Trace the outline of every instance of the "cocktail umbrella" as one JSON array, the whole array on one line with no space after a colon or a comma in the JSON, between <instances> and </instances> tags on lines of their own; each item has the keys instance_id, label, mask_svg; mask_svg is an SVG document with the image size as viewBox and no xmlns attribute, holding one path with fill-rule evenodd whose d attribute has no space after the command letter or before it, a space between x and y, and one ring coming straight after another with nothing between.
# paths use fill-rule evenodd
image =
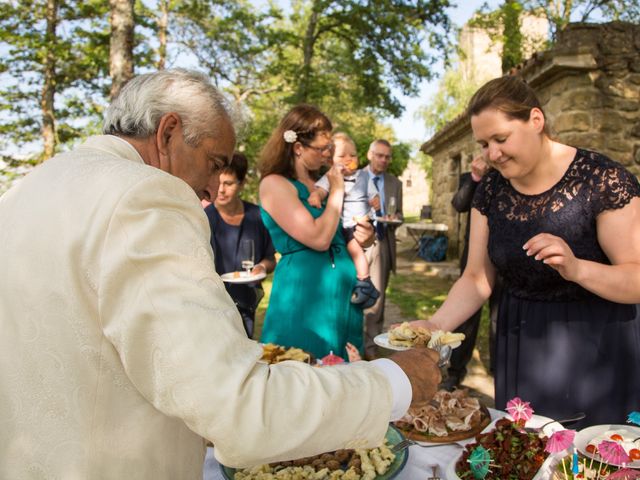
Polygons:
<instances>
[{"instance_id":1,"label":"cocktail umbrella","mask_svg":"<svg viewBox=\"0 0 640 480\"><path fill-rule=\"evenodd\" d=\"M610 474L607 478L607 480L633 480L640 479L640 471L627 468L624 468Z\"/></svg>"},{"instance_id":2,"label":"cocktail umbrella","mask_svg":"<svg viewBox=\"0 0 640 480\"><path fill-rule=\"evenodd\" d=\"M545 451L553 454L569 448L573 442L576 435L576 430L560 430L553 433L548 439L545 447Z\"/></svg>"},{"instance_id":3,"label":"cocktail umbrella","mask_svg":"<svg viewBox=\"0 0 640 480\"><path fill-rule=\"evenodd\" d=\"M544 450L552 454L560 452L569 448L573 441L576 434L575 430L560 430L553 433L548 439ZM564 460L562 464L564 474L566 479L568 480L568 477Z\"/></svg>"},{"instance_id":4,"label":"cocktail umbrella","mask_svg":"<svg viewBox=\"0 0 640 480\"><path fill-rule=\"evenodd\" d=\"M604 440L598 444L598 452L605 462L618 466L619 466L630 461L630 457L619 443L606 440Z\"/></svg>"},{"instance_id":5,"label":"cocktail umbrella","mask_svg":"<svg viewBox=\"0 0 640 480\"><path fill-rule=\"evenodd\" d=\"M638 411L633 411L628 415L627 422L629 423L633 423L640 426L640 412Z\"/></svg>"},{"instance_id":6,"label":"cocktail umbrella","mask_svg":"<svg viewBox=\"0 0 640 480\"><path fill-rule=\"evenodd\" d=\"M472 450L467 461L470 465L470 469L473 475L476 480L483 480L487 476L491 462L490 452L480 445Z\"/></svg>"},{"instance_id":7,"label":"cocktail umbrella","mask_svg":"<svg viewBox=\"0 0 640 480\"><path fill-rule=\"evenodd\" d=\"M532 417L534 411L531 407L529 402L523 402L519 397L515 397L507 403L506 410L511 416L515 422L520 423L521 420L523 425L525 423Z\"/></svg>"},{"instance_id":8,"label":"cocktail umbrella","mask_svg":"<svg viewBox=\"0 0 640 480\"><path fill-rule=\"evenodd\" d=\"M572 462L572 473L575 479L578 473L580 473L579 464L579 459L578 455L577 450L576 448L573 449ZM574 431L574 435L575 437L575 433Z\"/></svg>"},{"instance_id":9,"label":"cocktail umbrella","mask_svg":"<svg viewBox=\"0 0 640 480\"><path fill-rule=\"evenodd\" d=\"M339 364L344 363L344 359L334 354L332 350L330 353L321 359L322 365L330 366L331 365L335 365Z\"/></svg>"}]
</instances>

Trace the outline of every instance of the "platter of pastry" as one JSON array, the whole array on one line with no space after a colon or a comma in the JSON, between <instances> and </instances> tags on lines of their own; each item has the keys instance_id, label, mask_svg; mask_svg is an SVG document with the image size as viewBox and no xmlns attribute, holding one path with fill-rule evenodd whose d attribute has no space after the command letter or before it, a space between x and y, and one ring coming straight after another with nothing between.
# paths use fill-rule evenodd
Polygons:
<instances>
[{"instance_id":1,"label":"platter of pastry","mask_svg":"<svg viewBox=\"0 0 640 480\"><path fill-rule=\"evenodd\" d=\"M446 332L441 330L431 331L423 327L413 325L408 322L403 323L391 329L387 332L378 335L374 338L374 342L381 347L398 351L416 347L422 347L435 348L440 346L447 345L453 348L457 348L465 337L463 333Z\"/></svg>"},{"instance_id":2,"label":"platter of pastry","mask_svg":"<svg viewBox=\"0 0 640 480\"><path fill-rule=\"evenodd\" d=\"M298 361L310 364L312 364L314 359L311 354L299 348L291 347L285 347L271 343L262 344L263 354L260 360L265 363L274 364L289 360Z\"/></svg>"},{"instance_id":3,"label":"platter of pastry","mask_svg":"<svg viewBox=\"0 0 640 480\"><path fill-rule=\"evenodd\" d=\"M395 477L404 467L408 458L408 448L396 453L391 452L391 447L404 439L402 433L390 424L385 437L383 445L372 449L347 449L328 452L310 457L293 460L261 465L252 468L242 469L235 469L221 465L222 474L226 480L278 480L287 478L303 480L389 480Z\"/></svg>"}]
</instances>

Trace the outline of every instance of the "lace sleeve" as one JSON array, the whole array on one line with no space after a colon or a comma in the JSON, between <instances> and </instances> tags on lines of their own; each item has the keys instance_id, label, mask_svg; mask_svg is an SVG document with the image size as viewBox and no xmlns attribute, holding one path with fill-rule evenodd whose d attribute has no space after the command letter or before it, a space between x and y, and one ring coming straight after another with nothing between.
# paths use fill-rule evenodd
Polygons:
<instances>
[{"instance_id":1,"label":"lace sleeve","mask_svg":"<svg viewBox=\"0 0 640 480\"><path fill-rule=\"evenodd\" d=\"M491 171L484 176L477 187L474 195L471 207L479 210L483 215L487 216L493 195L494 195L495 185L499 173L496 171Z\"/></svg>"},{"instance_id":2,"label":"lace sleeve","mask_svg":"<svg viewBox=\"0 0 640 480\"><path fill-rule=\"evenodd\" d=\"M594 190L592 199L594 213L597 215L606 210L611 210L623 208L635 197L640 196L640 184L637 178L622 166L612 161L610 161L595 169L593 173Z\"/></svg>"}]
</instances>

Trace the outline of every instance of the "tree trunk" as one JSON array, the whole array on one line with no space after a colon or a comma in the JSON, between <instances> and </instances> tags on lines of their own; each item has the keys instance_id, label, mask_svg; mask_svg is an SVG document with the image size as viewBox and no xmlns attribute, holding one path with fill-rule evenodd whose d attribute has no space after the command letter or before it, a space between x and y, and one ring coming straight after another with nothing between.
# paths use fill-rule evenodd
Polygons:
<instances>
[{"instance_id":1,"label":"tree trunk","mask_svg":"<svg viewBox=\"0 0 640 480\"><path fill-rule=\"evenodd\" d=\"M158 22L158 39L159 43L157 69L162 70L165 68L167 51L167 42L169 10L169 0L162 0L159 2L160 12L160 16Z\"/></svg>"},{"instance_id":2,"label":"tree trunk","mask_svg":"<svg viewBox=\"0 0 640 480\"><path fill-rule=\"evenodd\" d=\"M110 7L111 11L110 20L111 27L110 50L110 75L112 82L110 97L113 99L119 92L122 87L133 75L133 54L134 32L134 0L110 0Z\"/></svg>"},{"instance_id":3,"label":"tree trunk","mask_svg":"<svg viewBox=\"0 0 640 480\"><path fill-rule=\"evenodd\" d=\"M47 160L55 154L56 142L54 101L56 85L55 80L56 67L55 46L57 38L56 30L57 26L57 18L59 5L57 0L47 0L45 45L44 76L41 99L42 121L42 134L44 146L43 155L43 160Z\"/></svg>"},{"instance_id":4,"label":"tree trunk","mask_svg":"<svg viewBox=\"0 0 640 480\"><path fill-rule=\"evenodd\" d=\"M297 97L298 102L307 103L310 89L311 71L311 67L316 39L316 32L319 15L314 2L314 5L309 20L303 42L303 60L302 77L300 80Z\"/></svg>"}]
</instances>

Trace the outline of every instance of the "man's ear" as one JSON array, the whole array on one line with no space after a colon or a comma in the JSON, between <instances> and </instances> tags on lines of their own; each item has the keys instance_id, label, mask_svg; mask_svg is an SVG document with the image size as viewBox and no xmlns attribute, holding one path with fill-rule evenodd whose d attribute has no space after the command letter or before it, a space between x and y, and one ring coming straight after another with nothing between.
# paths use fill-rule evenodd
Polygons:
<instances>
[{"instance_id":1,"label":"man's ear","mask_svg":"<svg viewBox=\"0 0 640 480\"><path fill-rule=\"evenodd\" d=\"M545 122L545 118L543 112L539 108L535 107L531 109L529 121L534 128L537 133L542 133L544 130Z\"/></svg>"},{"instance_id":2,"label":"man's ear","mask_svg":"<svg viewBox=\"0 0 640 480\"><path fill-rule=\"evenodd\" d=\"M181 130L182 126L180 116L174 112L170 112L161 117L156 134L156 142L158 151L160 155L167 155L170 143L173 137Z\"/></svg>"}]
</instances>

